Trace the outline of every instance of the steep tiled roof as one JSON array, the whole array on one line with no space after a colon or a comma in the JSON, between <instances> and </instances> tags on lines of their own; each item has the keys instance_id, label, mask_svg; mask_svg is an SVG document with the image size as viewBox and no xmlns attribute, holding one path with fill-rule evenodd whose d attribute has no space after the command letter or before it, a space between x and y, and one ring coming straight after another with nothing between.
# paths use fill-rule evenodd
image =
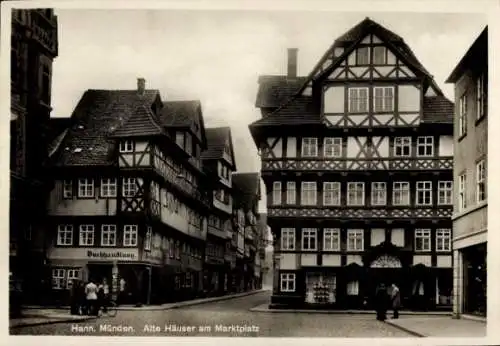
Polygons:
<instances>
[{"instance_id":1,"label":"steep tiled roof","mask_svg":"<svg viewBox=\"0 0 500 346\"><path fill-rule=\"evenodd\" d=\"M198 112L201 106L199 101L195 100L193 101L173 101L163 102L163 108L161 114L161 124L171 127L189 127L198 114Z\"/></svg>"},{"instance_id":2,"label":"steep tiled roof","mask_svg":"<svg viewBox=\"0 0 500 346\"><path fill-rule=\"evenodd\" d=\"M307 77L298 77L291 79L286 76L259 76L259 88L256 100L256 107L263 108L276 108L284 103L297 92L305 81Z\"/></svg>"},{"instance_id":3,"label":"steep tiled roof","mask_svg":"<svg viewBox=\"0 0 500 346\"><path fill-rule=\"evenodd\" d=\"M158 122L155 115L152 112L151 108L147 107L143 105L139 105L128 120L111 135L111 137L132 137L143 136L166 135L165 131Z\"/></svg>"},{"instance_id":4,"label":"steep tiled roof","mask_svg":"<svg viewBox=\"0 0 500 346\"><path fill-rule=\"evenodd\" d=\"M160 93L156 90L147 90L140 96L136 90L86 90L73 112L71 119L71 126L51 159L52 163L57 166L69 166L108 165L112 164L111 157L114 142L108 137L129 120L139 106L150 108Z\"/></svg>"},{"instance_id":5,"label":"steep tiled roof","mask_svg":"<svg viewBox=\"0 0 500 346\"><path fill-rule=\"evenodd\" d=\"M230 127L220 127L216 128L206 128L207 150L202 152L201 157L204 160L215 159L219 159L223 157L224 150L226 141L229 137Z\"/></svg>"},{"instance_id":6,"label":"steep tiled roof","mask_svg":"<svg viewBox=\"0 0 500 346\"><path fill-rule=\"evenodd\" d=\"M260 175L257 173L232 173L232 183L235 190L240 192L235 193L235 205L238 206L243 207L247 210L250 210L260 197Z\"/></svg>"},{"instance_id":7,"label":"steep tiled roof","mask_svg":"<svg viewBox=\"0 0 500 346\"><path fill-rule=\"evenodd\" d=\"M453 123L454 109L454 103L449 100L443 96L433 96L424 98L423 113L423 123Z\"/></svg>"},{"instance_id":8,"label":"steep tiled roof","mask_svg":"<svg viewBox=\"0 0 500 346\"><path fill-rule=\"evenodd\" d=\"M300 96L276 109L273 113L262 118L252 123L250 126L286 125L306 125L321 124L321 121L319 111L315 110L311 97Z\"/></svg>"}]
</instances>

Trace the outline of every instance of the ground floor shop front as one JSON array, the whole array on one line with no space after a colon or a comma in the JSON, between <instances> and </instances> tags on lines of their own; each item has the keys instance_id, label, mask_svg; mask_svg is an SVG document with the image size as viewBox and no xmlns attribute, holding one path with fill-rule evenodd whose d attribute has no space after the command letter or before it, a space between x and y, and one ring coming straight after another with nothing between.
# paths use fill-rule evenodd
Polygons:
<instances>
[{"instance_id":1,"label":"ground floor shop front","mask_svg":"<svg viewBox=\"0 0 500 346\"><path fill-rule=\"evenodd\" d=\"M468 314L486 317L487 313L487 242L467 246L455 249L454 258L454 285L455 289L453 310L455 318L463 314Z\"/></svg>"},{"instance_id":2,"label":"ground floor shop front","mask_svg":"<svg viewBox=\"0 0 500 346\"><path fill-rule=\"evenodd\" d=\"M452 291L453 281L451 268L433 268L420 265L404 268L368 268L354 264L343 267L333 268L303 268L294 271L286 270L277 271L278 276L274 281L271 307L335 308L342 309L373 309L375 302L375 294L378 287L383 283L387 288L393 284L399 287L403 309L420 310L451 310Z\"/></svg>"}]
</instances>

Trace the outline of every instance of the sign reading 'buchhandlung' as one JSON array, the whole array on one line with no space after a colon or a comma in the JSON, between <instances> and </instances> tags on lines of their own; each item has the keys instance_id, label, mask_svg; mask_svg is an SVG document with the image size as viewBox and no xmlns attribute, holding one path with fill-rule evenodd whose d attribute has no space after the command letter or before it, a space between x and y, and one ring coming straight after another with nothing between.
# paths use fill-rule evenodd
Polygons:
<instances>
[{"instance_id":1,"label":"sign reading 'buchhandlung'","mask_svg":"<svg viewBox=\"0 0 500 346\"><path fill-rule=\"evenodd\" d=\"M51 259L63 259L84 260L107 261L139 261L139 253L137 248L117 248L113 249L107 248L90 248L54 248L49 255Z\"/></svg>"}]
</instances>

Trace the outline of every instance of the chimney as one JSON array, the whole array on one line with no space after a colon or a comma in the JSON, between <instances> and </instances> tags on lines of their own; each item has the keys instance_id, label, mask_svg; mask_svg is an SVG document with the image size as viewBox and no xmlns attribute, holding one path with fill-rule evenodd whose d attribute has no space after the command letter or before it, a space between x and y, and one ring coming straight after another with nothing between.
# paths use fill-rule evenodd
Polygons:
<instances>
[{"instance_id":1,"label":"chimney","mask_svg":"<svg viewBox=\"0 0 500 346\"><path fill-rule=\"evenodd\" d=\"M146 82L144 78L137 78L137 90L139 95L143 95L145 91L145 84Z\"/></svg>"},{"instance_id":2,"label":"chimney","mask_svg":"<svg viewBox=\"0 0 500 346\"><path fill-rule=\"evenodd\" d=\"M288 62L287 77L290 78L296 78L297 76L297 55L298 49L296 48L288 48Z\"/></svg>"}]
</instances>

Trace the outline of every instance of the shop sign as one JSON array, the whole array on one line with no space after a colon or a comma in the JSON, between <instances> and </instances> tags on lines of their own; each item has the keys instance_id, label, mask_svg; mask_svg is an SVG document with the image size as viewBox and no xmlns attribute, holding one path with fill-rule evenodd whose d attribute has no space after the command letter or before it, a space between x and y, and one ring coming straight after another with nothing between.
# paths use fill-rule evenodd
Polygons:
<instances>
[{"instance_id":1,"label":"shop sign","mask_svg":"<svg viewBox=\"0 0 500 346\"><path fill-rule=\"evenodd\" d=\"M108 248L76 248L53 248L48 257L52 259L95 260L96 261L137 261L139 258L138 249L122 248L116 248L112 249Z\"/></svg>"}]
</instances>

